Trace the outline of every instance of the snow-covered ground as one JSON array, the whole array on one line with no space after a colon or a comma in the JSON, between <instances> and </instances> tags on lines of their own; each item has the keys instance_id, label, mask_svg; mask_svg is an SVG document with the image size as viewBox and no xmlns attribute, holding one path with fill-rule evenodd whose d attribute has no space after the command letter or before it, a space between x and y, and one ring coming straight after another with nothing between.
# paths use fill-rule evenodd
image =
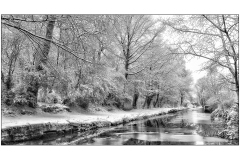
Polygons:
<instances>
[{"instance_id":1,"label":"snow-covered ground","mask_svg":"<svg viewBox=\"0 0 240 160\"><path fill-rule=\"evenodd\" d=\"M15 126L30 125L34 124L53 123L57 123L66 124L70 122L77 123L90 123L96 121L105 121L114 122L119 121L125 118L136 118L142 116L149 116L157 114L164 112L166 113L171 110L174 109L172 108L153 108L151 109L137 109L129 111L116 110L111 112L105 112L85 113L79 113L75 112L56 114L49 114L31 115L27 115L12 117L2 117L2 129ZM182 108L174 108L175 109L184 109Z\"/></svg>"}]
</instances>

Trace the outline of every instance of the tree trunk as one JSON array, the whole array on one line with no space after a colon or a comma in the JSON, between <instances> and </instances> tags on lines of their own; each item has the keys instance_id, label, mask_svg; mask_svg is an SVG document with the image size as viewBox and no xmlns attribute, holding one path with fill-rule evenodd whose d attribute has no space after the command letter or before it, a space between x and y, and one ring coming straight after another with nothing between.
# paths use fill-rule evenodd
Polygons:
<instances>
[{"instance_id":1,"label":"tree trunk","mask_svg":"<svg viewBox=\"0 0 240 160\"><path fill-rule=\"evenodd\" d=\"M180 104L182 107L184 100L184 92L181 91L180 94Z\"/></svg>"},{"instance_id":2,"label":"tree trunk","mask_svg":"<svg viewBox=\"0 0 240 160\"><path fill-rule=\"evenodd\" d=\"M125 62L125 69L126 73L125 71L125 77L127 81L128 75L129 63L127 59Z\"/></svg>"},{"instance_id":3,"label":"tree trunk","mask_svg":"<svg viewBox=\"0 0 240 160\"><path fill-rule=\"evenodd\" d=\"M36 71L40 71L43 70L42 64L44 64L46 65L48 59L48 55L50 50L51 42L53 35L53 31L56 18L54 15L51 15L50 14L48 23L46 27L46 34L45 38L48 39L43 42L43 47L41 50L41 45L39 49L39 50L43 52L39 53L36 53L38 58L36 61L35 65ZM33 102L32 107L37 104L37 99L38 91L40 87L40 82L33 80L32 85L31 83L27 89L27 91L32 93L32 97L31 98Z\"/></svg>"},{"instance_id":4,"label":"tree trunk","mask_svg":"<svg viewBox=\"0 0 240 160\"><path fill-rule=\"evenodd\" d=\"M181 94L180 101L180 106L184 105L183 104L183 96Z\"/></svg>"},{"instance_id":5,"label":"tree trunk","mask_svg":"<svg viewBox=\"0 0 240 160\"><path fill-rule=\"evenodd\" d=\"M57 52L57 67L59 65L59 61L60 51L60 47L58 47ZM61 41L62 37L62 30L60 25L60 30L59 35L60 33L59 37L59 41Z\"/></svg>"},{"instance_id":6,"label":"tree trunk","mask_svg":"<svg viewBox=\"0 0 240 160\"><path fill-rule=\"evenodd\" d=\"M162 103L164 98L162 97L161 97L158 104L158 107L162 107Z\"/></svg>"},{"instance_id":7,"label":"tree trunk","mask_svg":"<svg viewBox=\"0 0 240 160\"><path fill-rule=\"evenodd\" d=\"M5 80L3 72L1 70L1 80L3 84L5 82L4 78Z\"/></svg>"},{"instance_id":8,"label":"tree trunk","mask_svg":"<svg viewBox=\"0 0 240 160\"><path fill-rule=\"evenodd\" d=\"M148 109L149 109L153 98L155 95L156 94L150 94L152 95L147 95L145 99L145 101L142 108L145 108L146 104Z\"/></svg>"},{"instance_id":9,"label":"tree trunk","mask_svg":"<svg viewBox=\"0 0 240 160\"><path fill-rule=\"evenodd\" d=\"M237 96L237 102L239 106L239 83L238 78L239 80L238 75L237 68L238 70L237 66L238 68L237 63L237 61L234 62L235 72L235 76L234 77L236 90Z\"/></svg>"},{"instance_id":10,"label":"tree trunk","mask_svg":"<svg viewBox=\"0 0 240 160\"><path fill-rule=\"evenodd\" d=\"M41 50L40 48L41 52L42 53L38 53L39 56L37 62L39 63L36 63L36 67L37 71L42 70L41 63L46 64L48 59L49 49L50 51L51 41L52 39L54 26L56 18L54 15L50 15L49 18L48 25L47 23L46 30L46 34L45 38L49 40L44 41L43 46L43 47Z\"/></svg>"},{"instance_id":11,"label":"tree trunk","mask_svg":"<svg viewBox=\"0 0 240 160\"><path fill-rule=\"evenodd\" d=\"M6 88L7 90L11 90L11 89L13 86L12 74L11 74L9 75L8 75L5 82Z\"/></svg>"},{"instance_id":12,"label":"tree trunk","mask_svg":"<svg viewBox=\"0 0 240 160\"><path fill-rule=\"evenodd\" d=\"M139 93L137 92L135 92L133 98L133 104L132 105L135 110L137 107L137 102L139 95Z\"/></svg>"},{"instance_id":13,"label":"tree trunk","mask_svg":"<svg viewBox=\"0 0 240 160\"><path fill-rule=\"evenodd\" d=\"M156 103L153 103L154 107L155 109L157 104L159 104L159 94L157 94L157 98L155 102ZM160 105L158 105L158 106L159 106Z\"/></svg>"}]
</instances>

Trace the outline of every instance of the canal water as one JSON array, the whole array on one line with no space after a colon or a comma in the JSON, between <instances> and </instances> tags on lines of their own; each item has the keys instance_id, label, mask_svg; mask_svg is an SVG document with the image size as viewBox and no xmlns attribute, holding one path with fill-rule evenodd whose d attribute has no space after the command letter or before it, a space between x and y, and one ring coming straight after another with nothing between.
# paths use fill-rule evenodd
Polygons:
<instances>
[{"instance_id":1,"label":"canal water","mask_svg":"<svg viewBox=\"0 0 240 160\"><path fill-rule=\"evenodd\" d=\"M126 124L121 125L113 128L107 128L87 132L83 134L79 133L72 134L61 137L50 136L40 140L29 141L20 143L18 144L27 145L99 145L165 145L235 145L239 143L237 142L224 139L217 137L218 132L224 127L221 123L217 122L212 122L209 113L204 113L202 108L194 108L184 111L180 112L176 114L167 115L155 117L149 119L133 122Z\"/></svg>"}]
</instances>

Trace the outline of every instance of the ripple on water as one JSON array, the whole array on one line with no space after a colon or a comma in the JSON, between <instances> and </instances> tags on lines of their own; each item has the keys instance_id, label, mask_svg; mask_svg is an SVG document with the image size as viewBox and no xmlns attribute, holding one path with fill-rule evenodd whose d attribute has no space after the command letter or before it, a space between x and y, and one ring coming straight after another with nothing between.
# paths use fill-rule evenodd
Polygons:
<instances>
[{"instance_id":1,"label":"ripple on water","mask_svg":"<svg viewBox=\"0 0 240 160\"><path fill-rule=\"evenodd\" d=\"M49 144L53 145L58 144L65 144L72 143L76 145L229 145L238 144L238 142L228 140L216 137L219 130L223 128L223 126L216 123L211 122L210 113L203 113L200 108L194 110L190 110L173 115L169 116L160 116L126 124L127 125L122 125L116 128L111 128L107 130L89 138L84 138L83 134L76 134L59 137L43 140L31 141L20 143L21 144L28 144L35 145L39 144L44 145ZM92 131L95 135L98 131L97 129L96 132Z\"/></svg>"}]
</instances>

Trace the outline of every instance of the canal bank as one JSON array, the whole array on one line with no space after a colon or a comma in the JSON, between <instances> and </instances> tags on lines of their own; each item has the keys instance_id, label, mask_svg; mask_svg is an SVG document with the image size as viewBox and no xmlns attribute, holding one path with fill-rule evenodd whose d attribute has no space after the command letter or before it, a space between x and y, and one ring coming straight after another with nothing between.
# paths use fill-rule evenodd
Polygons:
<instances>
[{"instance_id":1,"label":"canal bank","mask_svg":"<svg viewBox=\"0 0 240 160\"><path fill-rule=\"evenodd\" d=\"M50 143L54 144L77 145L237 145L239 144L238 140L227 139L223 138L219 135L224 129L225 124L220 121L211 121L211 113L205 113L202 108L192 108L184 111L169 115L163 116L159 116L153 117L138 121L135 121L112 128L108 130L92 134L86 138L80 137L80 136L64 138L60 138L57 140L47 142L47 141L41 143L45 144Z\"/></svg>"},{"instance_id":2,"label":"canal bank","mask_svg":"<svg viewBox=\"0 0 240 160\"><path fill-rule=\"evenodd\" d=\"M185 109L187 108L156 108L152 109L140 109L129 111L123 111L102 113L88 114L73 114L75 113L67 114L61 114L49 117L45 115L32 116L12 117L3 117L2 120L1 140L2 144L11 144L11 142L18 142L39 139L46 137L53 134L56 135L63 135L76 132L78 133L82 133L100 128L114 126L127 123L138 120L146 119L152 117L163 115L170 113L174 113Z\"/></svg>"}]
</instances>

